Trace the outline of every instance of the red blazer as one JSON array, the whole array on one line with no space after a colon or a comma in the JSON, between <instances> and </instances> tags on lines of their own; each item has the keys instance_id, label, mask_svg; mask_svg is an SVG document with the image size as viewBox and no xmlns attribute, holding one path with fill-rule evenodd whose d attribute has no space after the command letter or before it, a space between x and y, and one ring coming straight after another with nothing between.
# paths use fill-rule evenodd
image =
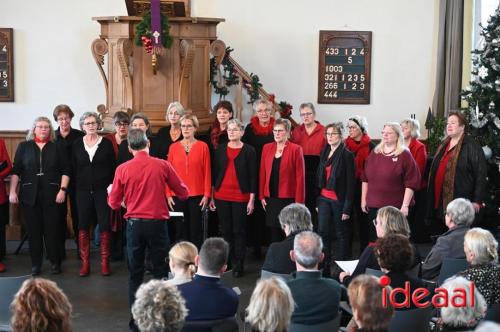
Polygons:
<instances>
[{"instance_id":1,"label":"red blazer","mask_svg":"<svg viewBox=\"0 0 500 332\"><path fill-rule=\"evenodd\" d=\"M417 165L420 172L421 178L421 184L420 189L424 189L427 185L425 175L425 170L427 159L427 155L426 146L418 140L413 137L408 147Z\"/></svg>"},{"instance_id":2,"label":"red blazer","mask_svg":"<svg viewBox=\"0 0 500 332\"><path fill-rule=\"evenodd\" d=\"M8 176L12 168L12 164L8 154L4 140L0 138L0 204L7 202L8 198L6 192L6 188L4 179Z\"/></svg>"},{"instance_id":3,"label":"red blazer","mask_svg":"<svg viewBox=\"0 0 500 332\"><path fill-rule=\"evenodd\" d=\"M294 198L296 203L304 203L305 199L305 186L304 159L302 149L299 145L289 142L287 142L283 151L279 174L279 198ZM259 181L259 197L261 200L270 196L269 186L273 161L277 148L277 143L273 142L264 145L262 152Z\"/></svg>"}]
</instances>

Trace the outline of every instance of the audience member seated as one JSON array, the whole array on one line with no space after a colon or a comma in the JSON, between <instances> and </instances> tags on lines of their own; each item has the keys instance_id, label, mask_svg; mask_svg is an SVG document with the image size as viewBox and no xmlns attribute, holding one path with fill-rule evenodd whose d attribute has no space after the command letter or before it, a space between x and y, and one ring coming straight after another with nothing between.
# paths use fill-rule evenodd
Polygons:
<instances>
[{"instance_id":1,"label":"audience member seated","mask_svg":"<svg viewBox=\"0 0 500 332\"><path fill-rule=\"evenodd\" d=\"M268 279L258 281L250 299L250 303L246 310L247 315L245 320L246 324L252 332L286 332L289 325L291 316L294 309L294 302L290 290L284 281L281 278L273 277Z\"/></svg>"},{"instance_id":2,"label":"audience member seated","mask_svg":"<svg viewBox=\"0 0 500 332\"><path fill-rule=\"evenodd\" d=\"M498 252L497 254L498 243L489 231L479 228L473 228L466 233L464 241L464 250L467 261L471 266L466 270L457 274L473 282L475 286L481 293L484 297L488 305L496 304L500 303L500 266L498 266Z\"/></svg>"},{"instance_id":3,"label":"audience member seated","mask_svg":"<svg viewBox=\"0 0 500 332\"><path fill-rule=\"evenodd\" d=\"M132 314L136 324L141 332L155 332L159 331L168 332L176 332L182 329L187 312L184 300L175 286L170 284L166 281L154 279L140 286L136 293L136 299L132 307Z\"/></svg>"},{"instance_id":4,"label":"audience member seated","mask_svg":"<svg viewBox=\"0 0 500 332\"><path fill-rule=\"evenodd\" d=\"M178 285L186 283L192 280L193 276L196 272L195 259L198 254L198 251L195 245L191 243L186 241L182 241L174 245L169 252L169 264L170 270L174 277L166 282L172 285Z\"/></svg>"},{"instance_id":5,"label":"audience member seated","mask_svg":"<svg viewBox=\"0 0 500 332\"><path fill-rule=\"evenodd\" d=\"M312 227L311 214L305 205L297 203L293 203L282 209L278 217L281 227L287 236L283 241L271 243L268 249L262 269L270 272L282 274L288 274L296 270L295 264L290 258L290 251L293 250L295 235L303 231L312 231L313 225Z\"/></svg>"},{"instance_id":6,"label":"audience member seated","mask_svg":"<svg viewBox=\"0 0 500 332\"><path fill-rule=\"evenodd\" d=\"M323 323L335 319L338 313L341 292L339 283L332 279L328 278L322 278L322 275L318 268L320 262L324 259L323 246L322 240L320 236L310 231L305 231L296 235L294 241L294 248L290 253L291 259L295 262L297 271L292 275L295 277L287 282L292 294L295 304L295 309L292 316L292 322L297 324L312 325Z\"/></svg>"},{"instance_id":7,"label":"audience member seated","mask_svg":"<svg viewBox=\"0 0 500 332\"><path fill-rule=\"evenodd\" d=\"M47 331L68 332L72 331L71 321L72 307L63 291L52 281L40 277L35 279L30 279L25 281L16 295L11 305L12 317L11 321L12 331L17 332L32 332Z\"/></svg>"},{"instance_id":8,"label":"audience member seated","mask_svg":"<svg viewBox=\"0 0 500 332\"><path fill-rule=\"evenodd\" d=\"M390 287L386 286L385 288L387 296L387 306L383 306L382 298L383 296L383 288L376 277L368 275L359 275L353 279L348 288L348 295L353 314L353 319L357 326L356 331L384 332L388 330L394 311L393 307L390 305L389 294Z\"/></svg>"},{"instance_id":9,"label":"audience member seated","mask_svg":"<svg viewBox=\"0 0 500 332\"><path fill-rule=\"evenodd\" d=\"M221 238L209 238L203 243L199 255L194 259L198 269L192 281L178 286L179 290L186 301L186 305L188 312L187 321L208 320L216 320L230 317L235 315L238 307L239 299L237 294L231 289L222 285L220 278L227 268L227 262L229 251L229 244Z\"/></svg>"},{"instance_id":10,"label":"audience member seated","mask_svg":"<svg viewBox=\"0 0 500 332\"><path fill-rule=\"evenodd\" d=\"M462 259L465 258L463 247L465 233L467 232L474 219L475 215L474 207L470 201L462 198L457 198L447 205L445 217L445 223L449 230L440 236L423 263L422 268L422 278L429 280L436 280L440 272L443 259L448 258Z\"/></svg>"},{"instance_id":11,"label":"audience member seated","mask_svg":"<svg viewBox=\"0 0 500 332\"><path fill-rule=\"evenodd\" d=\"M405 288L405 283L409 281L410 289L410 294L418 288L428 288L431 292L434 287L420 279L408 276L406 272L414 259L414 251L408 238L400 234L390 234L386 236L378 239L375 245L375 252L380 268L390 279L390 286L393 288ZM395 296L397 303L403 303L405 300L405 296L399 293ZM400 308L401 310L410 309L416 309L412 301L409 300L408 307ZM429 300L432 295L429 295L429 297L421 300L421 302Z\"/></svg>"},{"instance_id":12,"label":"audience member seated","mask_svg":"<svg viewBox=\"0 0 500 332\"><path fill-rule=\"evenodd\" d=\"M473 295L470 294L470 284L471 282L462 277L453 277L446 280L441 287L447 290L448 294L453 294L454 290L459 289L464 290L465 292L466 303L462 302L462 298L456 298L455 301L449 301L448 306L440 308L441 317L438 322L436 331L473 331L478 322L485 316L486 308L487 308L485 299L476 288ZM475 300L470 301L472 295Z\"/></svg>"},{"instance_id":13,"label":"audience member seated","mask_svg":"<svg viewBox=\"0 0 500 332\"><path fill-rule=\"evenodd\" d=\"M376 219L374 221L377 238L382 238L390 234L401 234L408 238L410 235L410 230L408 222L403 213L397 208L391 206L387 206L378 210ZM360 256L358 264L353 272L352 276L347 272L341 272L339 276L339 281L347 287L353 278L358 275L365 273L366 268L381 270L374 252L374 243L370 243L364 250ZM410 268L420 263L421 259L417 249L412 245L414 252L414 259L410 265Z\"/></svg>"}]
</instances>

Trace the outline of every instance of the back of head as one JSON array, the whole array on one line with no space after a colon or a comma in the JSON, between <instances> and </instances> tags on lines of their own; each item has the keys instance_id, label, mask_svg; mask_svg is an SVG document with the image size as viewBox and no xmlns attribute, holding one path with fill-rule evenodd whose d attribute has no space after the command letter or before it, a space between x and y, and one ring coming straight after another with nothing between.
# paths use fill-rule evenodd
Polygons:
<instances>
[{"instance_id":1,"label":"back of head","mask_svg":"<svg viewBox=\"0 0 500 332\"><path fill-rule=\"evenodd\" d=\"M464 244L473 255L471 264L475 265L493 263L498 263L498 243L490 231L480 228L471 228L466 234L464 240Z\"/></svg>"},{"instance_id":2,"label":"back of head","mask_svg":"<svg viewBox=\"0 0 500 332\"><path fill-rule=\"evenodd\" d=\"M398 209L392 206L386 206L379 209L377 213L377 217L382 223L382 227L384 230L384 236L387 236L389 234L401 234L408 237L410 236L410 229L409 224L406 218L402 212Z\"/></svg>"},{"instance_id":3,"label":"back of head","mask_svg":"<svg viewBox=\"0 0 500 332\"><path fill-rule=\"evenodd\" d=\"M136 299L132 307L132 314L141 332L176 332L182 329L187 312L185 305L185 301L176 287L162 280L152 280L147 283L140 286L136 294Z\"/></svg>"},{"instance_id":4,"label":"back of head","mask_svg":"<svg viewBox=\"0 0 500 332\"><path fill-rule=\"evenodd\" d=\"M134 128L129 130L127 137L128 142L128 146L134 151L138 151L142 150L146 148L148 143L148 139L146 135L141 129Z\"/></svg>"},{"instance_id":5,"label":"back of head","mask_svg":"<svg viewBox=\"0 0 500 332\"><path fill-rule=\"evenodd\" d=\"M406 271L414 260L414 253L408 237L401 234L390 234L381 238L377 239L375 249L375 251L380 267L389 270L389 271L398 273Z\"/></svg>"},{"instance_id":6,"label":"back of head","mask_svg":"<svg viewBox=\"0 0 500 332\"><path fill-rule=\"evenodd\" d=\"M298 264L307 269L312 269L316 267L320 262L322 253L323 245L322 238L315 233L310 231L304 231L296 235L294 239L294 250L295 260Z\"/></svg>"},{"instance_id":7,"label":"back of head","mask_svg":"<svg viewBox=\"0 0 500 332\"><path fill-rule=\"evenodd\" d=\"M353 310L353 315L356 322L360 328L369 331L378 331L387 330L390 324L394 311L388 298L390 293L390 287L384 287L380 285L378 279L373 276L362 274L353 279L348 288L348 293L349 301ZM385 293L381 291L385 288L386 302L385 307L382 300Z\"/></svg>"},{"instance_id":8,"label":"back of head","mask_svg":"<svg viewBox=\"0 0 500 332\"><path fill-rule=\"evenodd\" d=\"M215 237L206 239L202 246L200 250L199 257L199 269L203 272L210 275L218 275L221 273L222 269L227 262L229 251L229 246L227 242L223 239L218 237Z\"/></svg>"},{"instance_id":9,"label":"back of head","mask_svg":"<svg viewBox=\"0 0 500 332\"><path fill-rule=\"evenodd\" d=\"M30 279L25 281L16 295L11 305L12 316L11 323L13 331L25 332L48 331L68 332L72 330L70 320L72 311L72 307L63 291L54 282L41 278L35 279Z\"/></svg>"},{"instance_id":10,"label":"back of head","mask_svg":"<svg viewBox=\"0 0 500 332\"><path fill-rule=\"evenodd\" d=\"M268 279L261 279L257 284L252 294L248 308L246 309L247 313L246 321L251 325L254 330L263 331L283 332L287 331L291 316L294 309L294 302L290 290L284 281L279 278L273 277Z\"/></svg>"},{"instance_id":11,"label":"back of head","mask_svg":"<svg viewBox=\"0 0 500 332\"><path fill-rule=\"evenodd\" d=\"M198 254L198 251L195 245L190 242L185 241L181 241L176 244L170 249L169 254L169 259L174 262L175 265L183 268L183 269L188 271L191 277L193 276L196 270L195 263L195 258Z\"/></svg>"},{"instance_id":12,"label":"back of head","mask_svg":"<svg viewBox=\"0 0 500 332\"><path fill-rule=\"evenodd\" d=\"M473 206L471 202L467 199L461 198L457 198L452 201L447 205L446 209L446 213L451 219L455 225L460 226L469 226L473 223L475 216L475 211Z\"/></svg>"},{"instance_id":13,"label":"back of head","mask_svg":"<svg viewBox=\"0 0 500 332\"><path fill-rule=\"evenodd\" d=\"M309 211L305 205L297 203L292 203L281 210L278 218L281 226L284 230L285 225L287 225L289 229L291 234L297 233L303 231L312 231L312 226L311 215Z\"/></svg>"}]
</instances>

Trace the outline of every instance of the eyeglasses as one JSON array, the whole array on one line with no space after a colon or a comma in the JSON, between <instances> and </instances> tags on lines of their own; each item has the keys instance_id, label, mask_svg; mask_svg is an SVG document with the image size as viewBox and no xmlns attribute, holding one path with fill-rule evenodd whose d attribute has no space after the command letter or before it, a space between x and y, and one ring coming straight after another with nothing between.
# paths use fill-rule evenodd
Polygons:
<instances>
[{"instance_id":1,"label":"eyeglasses","mask_svg":"<svg viewBox=\"0 0 500 332\"><path fill-rule=\"evenodd\" d=\"M180 127L183 129L190 129L195 127L192 125L181 125Z\"/></svg>"},{"instance_id":2,"label":"eyeglasses","mask_svg":"<svg viewBox=\"0 0 500 332\"><path fill-rule=\"evenodd\" d=\"M71 118L65 117L64 118L60 117L62 118L57 118L57 122L62 122L69 121L67 122L71 121Z\"/></svg>"},{"instance_id":3,"label":"eyeglasses","mask_svg":"<svg viewBox=\"0 0 500 332\"><path fill-rule=\"evenodd\" d=\"M231 128L226 130L229 132L237 132L241 130L238 128Z\"/></svg>"},{"instance_id":4,"label":"eyeglasses","mask_svg":"<svg viewBox=\"0 0 500 332\"><path fill-rule=\"evenodd\" d=\"M300 116L302 117L306 117L311 116L314 114L311 112L307 112L305 113L301 113Z\"/></svg>"},{"instance_id":5,"label":"eyeglasses","mask_svg":"<svg viewBox=\"0 0 500 332\"><path fill-rule=\"evenodd\" d=\"M115 126L120 127L128 127L129 125L129 123L125 122L119 122L115 123Z\"/></svg>"},{"instance_id":6,"label":"eyeglasses","mask_svg":"<svg viewBox=\"0 0 500 332\"><path fill-rule=\"evenodd\" d=\"M276 133L282 133L286 131L283 129L273 129L273 132Z\"/></svg>"},{"instance_id":7,"label":"eyeglasses","mask_svg":"<svg viewBox=\"0 0 500 332\"><path fill-rule=\"evenodd\" d=\"M45 126L37 125L36 128L44 130L50 129L50 126Z\"/></svg>"},{"instance_id":8,"label":"eyeglasses","mask_svg":"<svg viewBox=\"0 0 500 332\"><path fill-rule=\"evenodd\" d=\"M88 122L83 124L86 126L96 126L97 124L97 122Z\"/></svg>"},{"instance_id":9,"label":"eyeglasses","mask_svg":"<svg viewBox=\"0 0 500 332\"><path fill-rule=\"evenodd\" d=\"M257 110L256 113L265 114L266 113L270 113L270 110L265 109L263 110Z\"/></svg>"},{"instance_id":10,"label":"eyeglasses","mask_svg":"<svg viewBox=\"0 0 500 332\"><path fill-rule=\"evenodd\" d=\"M341 134L337 132L329 133L327 131L326 135L327 137L331 137L336 136Z\"/></svg>"},{"instance_id":11,"label":"eyeglasses","mask_svg":"<svg viewBox=\"0 0 500 332\"><path fill-rule=\"evenodd\" d=\"M354 130L359 128L356 126L350 126L346 127L350 130Z\"/></svg>"}]
</instances>

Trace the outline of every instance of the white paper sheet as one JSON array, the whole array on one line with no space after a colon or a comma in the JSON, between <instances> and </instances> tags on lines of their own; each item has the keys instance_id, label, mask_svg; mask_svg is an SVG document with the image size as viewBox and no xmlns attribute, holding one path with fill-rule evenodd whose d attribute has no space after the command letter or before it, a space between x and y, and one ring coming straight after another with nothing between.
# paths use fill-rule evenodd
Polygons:
<instances>
[{"instance_id":1,"label":"white paper sheet","mask_svg":"<svg viewBox=\"0 0 500 332\"><path fill-rule=\"evenodd\" d=\"M357 265L359 260L353 260L349 261L335 261L341 268L343 271L347 272L352 275L352 274L355 269Z\"/></svg>"}]
</instances>

